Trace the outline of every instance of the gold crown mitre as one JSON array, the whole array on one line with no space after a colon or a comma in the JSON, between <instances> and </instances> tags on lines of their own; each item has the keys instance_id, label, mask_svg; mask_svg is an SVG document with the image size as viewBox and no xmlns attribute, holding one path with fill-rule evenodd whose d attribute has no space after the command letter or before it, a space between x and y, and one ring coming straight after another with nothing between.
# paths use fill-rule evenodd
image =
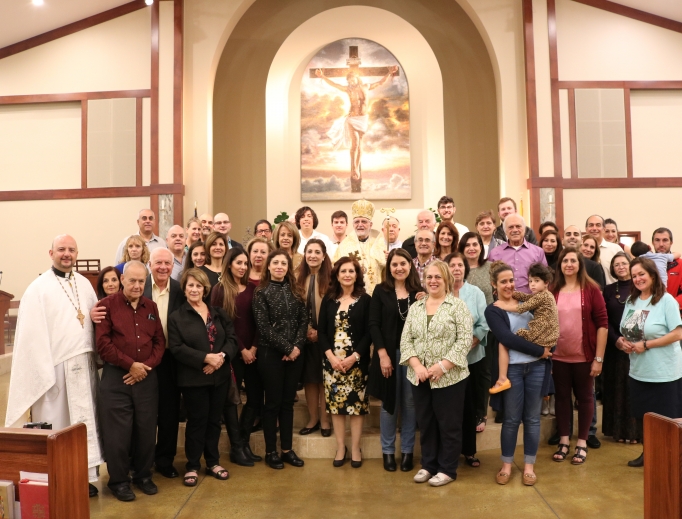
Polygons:
<instances>
[{"instance_id":1,"label":"gold crown mitre","mask_svg":"<svg viewBox=\"0 0 682 519\"><path fill-rule=\"evenodd\" d=\"M358 200L352 204L351 210L353 219L359 217L368 218L366 219L372 220L374 213L375 209L373 204L367 200L361 199L363 200Z\"/></svg>"}]
</instances>

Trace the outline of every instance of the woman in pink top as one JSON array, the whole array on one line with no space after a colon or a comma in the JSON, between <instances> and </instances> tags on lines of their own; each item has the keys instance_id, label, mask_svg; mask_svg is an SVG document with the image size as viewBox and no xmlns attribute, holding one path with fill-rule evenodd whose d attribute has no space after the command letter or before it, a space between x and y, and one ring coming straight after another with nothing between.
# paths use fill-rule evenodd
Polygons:
<instances>
[{"instance_id":1,"label":"woman in pink top","mask_svg":"<svg viewBox=\"0 0 682 519\"><path fill-rule=\"evenodd\" d=\"M587 449L586 441L593 416L593 391L594 377L598 376L601 372L608 331L608 321L604 299L601 294L599 285L587 275L582 255L574 247L566 247L559 256L557 277L552 290L557 302L560 333L553 359L553 376L555 385L556 413L558 431L560 438L559 448L553 457L554 461L561 462L567 458L570 449L569 440L570 417L573 410L570 393L575 393L578 403L579 432L575 453L570 463L580 465L586 461Z\"/></svg>"}]
</instances>

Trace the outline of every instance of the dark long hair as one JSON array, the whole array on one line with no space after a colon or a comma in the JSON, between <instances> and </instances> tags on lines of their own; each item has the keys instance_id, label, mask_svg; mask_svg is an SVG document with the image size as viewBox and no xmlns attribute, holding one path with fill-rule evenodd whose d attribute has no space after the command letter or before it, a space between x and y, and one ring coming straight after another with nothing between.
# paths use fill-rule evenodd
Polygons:
<instances>
[{"instance_id":1,"label":"dark long hair","mask_svg":"<svg viewBox=\"0 0 682 519\"><path fill-rule=\"evenodd\" d=\"M483 243L482 238L479 233L474 232L471 231L464 233L459 242L459 245L457 249L458 253L464 254L465 249L468 242L471 238L476 238L479 244L481 250L479 255L478 262L478 267L481 267L488 260L485 256L485 248ZM468 264L468 261L465 262Z\"/></svg>"},{"instance_id":2,"label":"dark long hair","mask_svg":"<svg viewBox=\"0 0 682 519\"><path fill-rule=\"evenodd\" d=\"M451 247L451 251L456 251L460 240L459 233L453 223L449 221L442 221L438 226L435 233L435 241L434 256L440 259L441 250L441 246L439 242L439 235L441 231L445 228L449 230L453 237L453 241Z\"/></svg>"},{"instance_id":3,"label":"dark long hair","mask_svg":"<svg viewBox=\"0 0 682 519\"><path fill-rule=\"evenodd\" d=\"M630 262L630 272L632 277L632 268L637 265L638 265L652 277L652 284L651 291L652 295L651 306L656 305L666 293L666 288L662 281L655 263L651 259L642 257L637 257ZM641 296L641 292L633 283L629 299L632 304Z\"/></svg>"},{"instance_id":4,"label":"dark long hair","mask_svg":"<svg viewBox=\"0 0 682 519\"><path fill-rule=\"evenodd\" d=\"M570 253L574 253L577 258L579 266L577 277L578 283L581 289L585 289L587 287L599 288L599 286L587 273L585 267L585 261L579 250L573 247L565 247L561 252L559 256L554 281L551 287L551 292L555 294L559 292L566 284L565 277L561 267L565 256Z\"/></svg>"},{"instance_id":5,"label":"dark long hair","mask_svg":"<svg viewBox=\"0 0 682 519\"><path fill-rule=\"evenodd\" d=\"M344 256L337 260L334 265L331 275L330 285L327 294L327 296L333 299L338 299L343 292L341 285L338 279L340 268L347 263L352 263L355 269L356 275L356 279L351 296L355 298L359 297L366 292L362 268L357 260L348 256Z\"/></svg>"},{"instance_id":6,"label":"dark long hair","mask_svg":"<svg viewBox=\"0 0 682 519\"><path fill-rule=\"evenodd\" d=\"M98 300L100 300L108 296L104 291L103 284L104 276L110 272L115 272L116 275L119 281L119 290L121 290L122 286L120 278L120 273L114 266L109 266L102 269L97 279L97 289L96 289Z\"/></svg>"},{"instance_id":7,"label":"dark long hair","mask_svg":"<svg viewBox=\"0 0 682 519\"><path fill-rule=\"evenodd\" d=\"M302 302L305 302L305 296L297 287L293 269L293 260L285 250L279 248L271 251L266 260L261 276L261 281L256 291L264 290L271 283L271 278L269 270L269 266L274 257L281 255L287 259L288 264L287 269L287 273L285 276L285 282L289 284L291 290L294 296Z\"/></svg>"},{"instance_id":8,"label":"dark long hair","mask_svg":"<svg viewBox=\"0 0 682 519\"><path fill-rule=\"evenodd\" d=\"M390 251L386 263L386 267L384 271L384 281L378 286L387 291L392 292L395 290L395 279L390 270L391 263L395 256L399 256L407 261L410 267L410 271L405 281L405 289L409 292L417 292L424 291L419 281L419 277L417 273L409 253L405 249L397 248Z\"/></svg>"},{"instance_id":9,"label":"dark long hair","mask_svg":"<svg viewBox=\"0 0 682 519\"><path fill-rule=\"evenodd\" d=\"M237 316L236 307L236 299L239 293L238 282L245 286L249 284L250 262L248 254L241 248L235 247L230 249L224 259L223 264L222 272L219 283L221 284L224 293L222 305L229 317L234 320ZM243 277L238 280L234 277L231 270L231 265L239 255L244 255L247 260L247 269Z\"/></svg>"},{"instance_id":10,"label":"dark long hair","mask_svg":"<svg viewBox=\"0 0 682 519\"><path fill-rule=\"evenodd\" d=\"M557 263L560 254L563 246L559 233L553 228L546 230L543 232L538 245L542 248L542 244L547 237L554 235L557 242L557 246L554 252L549 254L545 252L545 257L548 265L552 265Z\"/></svg>"},{"instance_id":11,"label":"dark long hair","mask_svg":"<svg viewBox=\"0 0 682 519\"><path fill-rule=\"evenodd\" d=\"M332 269L332 264L327 253L326 246L322 240L315 238L311 238L306 244L304 252L304 259L299 265L296 271L296 284L301 293L305 292L305 287L306 281L312 272L305 259L305 252L310 244L315 244L319 245L324 255L323 261L317 274L317 287L318 293L322 298L326 293L330 284Z\"/></svg>"},{"instance_id":12,"label":"dark long hair","mask_svg":"<svg viewBox=\"0 0 682 519\"><path fill-rule=\"evenodd\" d=\"M583 242L588 239L591 239L595 244L595 251L591 259L593 261L597 263L600 263L600 248L599 244L595 238L590 235L586 235L582 238L582 242ZM583 254L579 251L581 255Z\"/></svg>"}]
</instances>

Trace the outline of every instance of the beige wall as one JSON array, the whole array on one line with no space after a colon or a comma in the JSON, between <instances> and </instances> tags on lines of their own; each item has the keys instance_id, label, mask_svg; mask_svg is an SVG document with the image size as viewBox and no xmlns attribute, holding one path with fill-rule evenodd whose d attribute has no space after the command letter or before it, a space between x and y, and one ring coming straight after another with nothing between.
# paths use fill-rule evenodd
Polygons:
<instances>
[{"instance_id":1,"label":"beige wall","mask_svg":"<svg viewBox=\"0 0 682 519\"><path fill-rule=\"evenodd\" d=\"M0 268L3 272L1 289L15 295L15 299L20 299L29 283L52 265L48 253L53 238L60 234L70 234L77 240L80 259L100 259L102 267L112 264L118 246L122 239L138 231L136 221L138 209L149 206L149 198L126 198L120 199L63 200L6 202L0 204L0 242L3 246Z\"/></svg>"}]
</instances>

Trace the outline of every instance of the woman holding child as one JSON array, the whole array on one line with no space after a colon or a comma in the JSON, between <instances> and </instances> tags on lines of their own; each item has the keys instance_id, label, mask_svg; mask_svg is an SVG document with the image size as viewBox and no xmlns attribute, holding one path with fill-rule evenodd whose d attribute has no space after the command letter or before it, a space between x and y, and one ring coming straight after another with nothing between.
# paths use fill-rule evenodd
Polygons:
<instances>
[{"instance_id":1,"label":"woman holding child","mask_svg":"<svg viewBox=\"0 0 682 519\"><path fill-rule=\"evenodd\" d=\"M529 341L515 333L522 328L526 328L533 317L529 312L508 311L502 307L517 310L519 305L514 298L514 272L512 267L500 261L492 263L490 270L491 283L498 298L498 305L492 304L485 309L485 318L495 339L492 351L495 357L491 364L493 380L497 380L498 364L498 344L509 350L509 365L507 374L511 387L490 398L491 405L496 411L504 410L504 420L501 432L502 467L495 478L498 484L504 485L509 482L520 422L524 423L524 458L523 483L528 486L534 485L537 480L534 470L540 435L540 411L543 397L548 394L551 382L551 362L544 361L551 356L550 349ZM540 274L544 277L550 273L545 269ZM529 278L538 277L529 272Z\"/></svg>"},{"instance_id":2,"label":"woman holding child","mask_svg":"<svg viewBox=\"0 0 682 519\"><path fill-rule=\"evenodd\" d=\"M605 303L598 284L586 274L584 260L576 248L568 247L563 250L558 259L557 279L552 288L557 302L560 334L553 360L553 375L556 391L556 413L558 432L560 437L559 448L553 457L554 461L564 462L570 450L569 439L570 418L573 411L570 393L574 393L578 402L578 438L576 448L571 463L575 465L585 464L587 453L587 440L594 410L593 403L593 392L594 378L601 373L608 332L608 320Z\"/></svg>"}]
</instances>

